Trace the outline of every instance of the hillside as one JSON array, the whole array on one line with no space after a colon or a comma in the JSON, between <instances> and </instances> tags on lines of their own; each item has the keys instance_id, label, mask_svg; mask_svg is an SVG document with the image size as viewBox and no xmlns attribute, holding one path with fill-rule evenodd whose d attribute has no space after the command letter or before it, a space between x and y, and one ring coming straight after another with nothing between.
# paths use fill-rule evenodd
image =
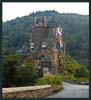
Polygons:
<instances>
[{"instance_id":1,"label":"hillside","mask_svg":"<svg viewBox=\"0 0 91 100\"><path fill-rule=\"evenodd\" d=\"M66 48L66 53L70 55L74 58L80 63L85 65L88 66L89 44L89 16L87 15L72 14L68 14L62 13L62 14L55 11L46 11L42 12L38 11L40 12L32 13L28 16L20 17L22 18L17 18L13 20L5 22L2 26L3 26L3 52L7 54L8 53L15 53L16 50L21 48L24 44L28 45L29 40L31 32L31 26L34 21L34 17L37 16L41 17L45 15L48 18L49 22L54 15L55 21L58 23L62 26L63 30L64 42L65 40Z\"/></svg>"}]
</instances>

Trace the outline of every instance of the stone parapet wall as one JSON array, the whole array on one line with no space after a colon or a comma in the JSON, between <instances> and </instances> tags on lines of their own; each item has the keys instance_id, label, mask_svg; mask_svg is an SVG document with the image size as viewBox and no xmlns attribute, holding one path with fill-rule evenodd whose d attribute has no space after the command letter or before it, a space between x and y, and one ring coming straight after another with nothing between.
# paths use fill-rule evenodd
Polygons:
<instances>
[{"instance_id":1,"label":"stone parapet wall","mask_svg":"<svg viewBox=\"0 0 91 100\"><path fill-rule=\"evenodd\" d=\"M39 98L47 96L52 94L53 91L51 85L43 85L41 86L37 86L23 87L9 88L3 88L2 93L2 97L5 98Z\"/></svg>"}]
</instances>

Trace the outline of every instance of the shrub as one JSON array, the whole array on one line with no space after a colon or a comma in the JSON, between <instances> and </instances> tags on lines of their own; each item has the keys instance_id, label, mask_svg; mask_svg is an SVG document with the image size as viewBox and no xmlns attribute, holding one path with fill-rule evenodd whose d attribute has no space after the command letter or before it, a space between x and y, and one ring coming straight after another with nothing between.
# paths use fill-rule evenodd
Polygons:
<instances>
[{"instance_id":1,"label":"shrub","mask_svg":"<svg viewBox=\"0 0 91 100\"><path fill-rule=\"evenodd\" d=\"M67 71L65 72L64 73L64 78L65 80L69 80L74 81L75 79L74 75L67 72Z\"/></svg>"},{"instance_id":2,"label":"shrub","mask_svg":"<svg viewBox=\"0 0 91 100\"><path fill-rule=\"evenodd\" d=\"M88 82L88 80L89 79L85 78L82 77L78 79L80 82Z\"/></svg>"},{"instance_id":3,"label":"shrub","mask_svg":"<svg viewBox=\"0 0 91 100\"><path fill-rule=\"evenodd\" d=\"M36 85L45 85L49 84L53 86L57 85L61 85L62 84L62 80L63 80L61 76L57 75L46 75L43 77L38 79L36 83Z\"/></svg>"},{"instance_id":4,"label":"shrub","mask_svg":"<svg viewBox=\"0 0 91 100\"><path fill-rule=\"evenodd\" d=\"M33 63L25 63L25 65L17 69L17 72L16 77L18 77L16 81L17 86L21 86L34 85L36 78L37 80L38 72L36 66L35 67Z\"/></svg>"},{"instance_id":5,"label":"shrub","mask_svg":"<svg viewBox=\"0 0 91 100\"><path fill-rule=\"evenodd\" d=\"M78 68L77 68L75 73L75 77L83 77L87 78L89 73L88 74L88 70L84 67L83 66Z\"/></svg>"},{"instance_id":6,"label":"shrub","mask_svg":"<svg viewBox=\"0 0 91 100\"><path fill-rule=\"evenodd\" d=\"M27 63L33 63L35 66L35 62L32 58L32 56L28 56L26 60Z\"/></svg>"},{"instance_id":7,"label":"shrub","mask_svg":"<svg viewBox=\"0 0 91 100\"><path fill-rule=\"evenodd\" d=\"M75 60L71 57L67 55L65 58L65 66L64 75L64 79L67 80L73 81L79 83L83 80L84 81L88 80L89 72L86 66L80 64ZM80 79L81 78L83 79Z\"/></svg>"}]
</instances>

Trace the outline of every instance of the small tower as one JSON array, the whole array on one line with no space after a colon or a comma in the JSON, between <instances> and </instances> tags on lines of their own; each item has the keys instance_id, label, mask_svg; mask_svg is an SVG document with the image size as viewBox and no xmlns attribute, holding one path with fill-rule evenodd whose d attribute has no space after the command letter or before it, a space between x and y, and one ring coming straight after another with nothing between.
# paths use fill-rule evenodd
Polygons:
<instances>
[{"instance_id":1,"label":"small tower","mask_svg":"<svg viewBox=\"0 0 91 100\"><path fill-rule=\"evenodd\" d=\"M47 27L47 19L45 15L43 19L44 19L44 27Z\"/></svg>"},{"instance_id":2,"label":"small tower","mask_svg":"<svg viewBox=\"0 0 91 100\"><path fill-rule=\"evenodd\" d=\"M36 23L37 17L35 15L35 25Z\"/></svg>"}]
</instances>

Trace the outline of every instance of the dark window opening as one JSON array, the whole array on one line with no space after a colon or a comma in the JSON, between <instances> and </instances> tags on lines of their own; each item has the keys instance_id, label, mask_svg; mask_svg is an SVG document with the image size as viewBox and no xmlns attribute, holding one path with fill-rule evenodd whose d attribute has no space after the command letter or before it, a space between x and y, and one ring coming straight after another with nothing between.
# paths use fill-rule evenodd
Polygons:
<instances>
[{"instance_id":1,"label":"dark window opening","mask_svg":"<svg viewBox=\"0 0 91 100\"><path fill-rule=\"evenodd\" d=\"M46 56L42 55L41 58L42 56L42 58Z\"/></svg>"}]
</instances>

